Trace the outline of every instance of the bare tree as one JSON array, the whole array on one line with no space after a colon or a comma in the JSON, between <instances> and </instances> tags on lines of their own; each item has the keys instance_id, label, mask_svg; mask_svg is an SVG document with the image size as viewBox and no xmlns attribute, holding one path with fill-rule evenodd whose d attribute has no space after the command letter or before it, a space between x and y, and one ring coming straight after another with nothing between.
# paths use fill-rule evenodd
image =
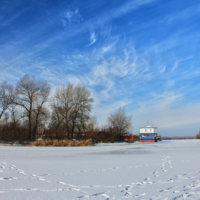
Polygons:
<instances>
[{"instance_id":1,"label":"bare tree","mask_svg":"<svg viewBox=\"0 0 200 200\"><path fill-rule=\"evenodd\" d=\"M87 124L87 130L90 131L90 130L93 131L99 131L98 124L96 116L92 116L92 118L91 116Z\"/></svg>"},{"instance_id":2,"label":"bare tree","mask_svg":"<svg viewBox=\"0 0 200 200\"><path fill-rule=\"evenodd\" d=\"M37 128L38 121L40 114L41 116L43 105L47 102L48 96L50 92L50 87L48 83L47 82L37 81L34 77L30 78L28 75L24 75L24 77L20 79L16 86L16 93L17 97L15 103L20 106L24 108L27 114L28 119L29 133L29 140L33 140L33 139L35 135L35 129L34 132L34 136L32 133L32 122L35 121L35 127ZM35 111L35 118L33 121L33 114Z\"/></svg>"},{"instance_id":3,"label":"bare tree","mask_svg":"<svg viewBox=\"0 0 200 200\"><path fill-rule=\"evenodd\" d=\"M87 126L86 122L87 120L87 118L86 120L84 116L80 116L79 119L76 124L76 127L75 127L78 133L77 138L80 139L81 133L82 131L82 133L86 130Z\"/></svg>"},{"instance_id":4,"label":"bare tree","mask_svg":"<svg viewBox=\"0 0 200 200\"><path fill-rule=\"evenodd\" d=\"M80 126L80 122L83 126L83 121L85 121L90 118L89 117L90 112L92 108L91 102L92 103L93 102L93 98L91 98L91 94L89 90L83 86L79 85L78 84L75 88L72 84L68 84L68 85L57 88L57 89L54 96L54 100L52 106L54 111L53 115L57 115L53 118L58 120L56 124L56 128L62 124L64 124L68 139L73 139L73 135L75 128L78 128L75 126Z\"/></svg>"},{"instance_id":5,"label":"bare tree","mask_svg":"<svg viewBox=\"0 0 200 200\"><path fill-rule=\"evenodd\" d=\"M33 138L36 138L37 133L40 132L41 135L41 129L44 129L46 123L50 115L50 114L46 108L41 106L43 105L41 104L42 105L38 105L33 111L33 118L32 116L33 122Z\"/></svg>"},{"instance_id":6,"label":"bare tree","mask_svg":"<svg viewBox=\"0 0 200 200\"><path fill-rule=\"evenodd\" d=\"M4 125L8 125L10 117L10 114L7 112L5 112L3 120Z\"/></svg>"},{"instance_id":7,"label":"bare tree","mask_svg":"<svg viewBox=\"0 0 200 200\"><path fill-rule=\"evenodd\" d=\"M55 130L56 138L57 139L59 139L58 130L58 129L63 122L64 120L63 115L61 115L58 109L56 108L58 107L53 107L53 111L51 115L51 121L49 125L50 130L51 129L54 129Z\"/></svg>"},{"instance_id":8,"label":"bare tree","mask_svg":"<svg viewBox=\"0 0 200 200\"><path fill-rule=\"evenodd\" d=\"M0 120L2 116L9 107L12 103L13 104L15 97L14 93L14 89L13 86L7 84L7 82L4 82L0 84Z\"/></svg>"},{"instance_id":9,"label":"bare tree","mask_svg":"<svg viewBox=\"0 0 200 200\"><path fill-rule=\"evenodd\" d=\"M33 136L35 139L37 128L38 130L38 125L42 126L42 122L44 122L48 119L49 115L49 114L48 110L44 107L44 104L48 101L48 97L50 92L50 87L45 81L45 83L41 85L41 89L40 92L41 90L40 98L38 98L36 104L35 102L35 107L33 111L34 112L34 116L33 121L34 119L34 125Z\"/></svg>"},{"instance_id":10,"label":"bare tree","mask_svg":"<svg viewBox=\"0 0 200 200\"><path fill-rule=\"evenodd\" d=\"M77 124L81 120L87 121L90 117L90 113L92 108L92 102L94 101L92 97L91 99L91 93L86 87L79 85L77 85L74 90L73 101L73 106L70 113L70 117L71 133L71 139L73 139L73 137L74 129Z\"/></svg>"},{"instance_id":11,"label":"bare tree","mask_svg":"<svg viewBox=\"0 0 200 200\"><path fill-rule=\"evenodd\" d=\"M196 136L196 139L200 139L200 130L199 132Z\"/></svg>"},{"instance_id":12,"label":"bare tree","mask_svg":"<svg viewBox=\"0 0 200 200\"><path fill-rule=\"evenodd\" d=\"M74 88L72 84L68 84L59 88L57 88L55 93L54 98L52 105L54 112L51 114L56 115L52 117L54 118L52 119L57 120L56 125L56 133L57 135L57 130L61 124L62 123L64 124L68 139L70 138L69 125L69 120L70 112L73 106L73 94Z\"/></svg>"},{"instance_id":13,"label":"bare tree","mask_svg":"<svg viewBox=\"0 0 200 200\"><path fill-rule=\"evenodd\" d=\"M119 135L122 135L126 133L130 132L131 127L132 125L132 121L131 123L132 116L127 116L125 115L125 111L124 107L122 108L120 107L117 112L113 115L111 114L109 118L108 119L109 124L113 133L115 133Z\"/></svg>"},{"instance_id":14,"label":"bare tree","mask_svg":"<svg viewBox=\"0 0 200 200\"><path fill-rule=\"evenodd\" d=\"M15 124L17 124L20 120L19 114L18 113L16 109L16 105L14 104L13 103L10 107L11 117L11 122Z\"/></svg>"}]
</instances>

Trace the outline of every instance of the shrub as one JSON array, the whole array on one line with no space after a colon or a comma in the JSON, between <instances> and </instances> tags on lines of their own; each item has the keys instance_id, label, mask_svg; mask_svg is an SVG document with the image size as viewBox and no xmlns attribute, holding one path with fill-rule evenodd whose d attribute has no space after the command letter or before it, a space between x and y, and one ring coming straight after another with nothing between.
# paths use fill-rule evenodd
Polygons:
<instances>
[{"instance_id":1,"label":"shrub","mask_svg":"<svg viewBox=\"0 0 200 200\"><path fill-rule=\"evenodd\" d=\"M132 143L135 142L126 138L124 141L128 143Z\"/></svg>"},{"instance_id":2,"label":"shrub","mask_svg":"<svg viewBox=\"0 0 200 200\"><path fill-rule=\"evenodd\" d=\"M94 145L92 139L89 139L85 141L85 146L93 146Z\"/></svg>"},{"instance_id":3,"label":"shrub","mask_svg":"<svg viewBox=\"0 0 200 200\"><path fill-rule=\"evenodd\" d=\"M65 139L59 141L59 146L68 146L69 141Z\"/></svg>"},{"instance_id":4,"label":"shrub","mask_svg":"<svg viewBox=\"0 0 200 200\"><path fill-rule=\"evenodd\" d=\"M45 141L45 146L52 146L53 142L53 141L49 139Z\"/></svg>"},{"instance_id":5,"label":"shrub","mask_svg":"<svg viewBox=\"0 0 200 200\"><path fill-rule=\"evenodd\" d=\"M74 142L73 141L69 141L68 144L69 147L74 146Z\"/></svg>"},{"instance_id":6,"label":"shrub","mask_svg":"<svg viewBox=\"0 0 200 200\"><path fill-rule=\"evenodd\" d=\"M59 144L58 140L54 139L56 140L53 140L52 146L59 146Z\"/></svg>"},{"instance_id":7,"label":"shrub","mask_svg":"<svg viewBox=\"0 0 200 200\"><path fill-rule=\"evenodd\" d=\"M79 146L85 146L85 141L79 141Z\"/></svg>"},{"instance_id":8,"label":"shrub","mask_svg":"<svg viewBox=\"0 0 200 200\"><path fill-rule=\"evenodd\" d=\"M200 130L199 132L196 136L196 139L200 139Z\"/></svg>"},{"instance_id":9,"label":"shrub","mask_svg":"<svg viewBox=\"0 0 200 200\"><path fill-rule=\"evenodd\" d=\"M32 143L31 146L45 146L45 142L43 141L36 141Z\"/></svg>"}]
</instances>

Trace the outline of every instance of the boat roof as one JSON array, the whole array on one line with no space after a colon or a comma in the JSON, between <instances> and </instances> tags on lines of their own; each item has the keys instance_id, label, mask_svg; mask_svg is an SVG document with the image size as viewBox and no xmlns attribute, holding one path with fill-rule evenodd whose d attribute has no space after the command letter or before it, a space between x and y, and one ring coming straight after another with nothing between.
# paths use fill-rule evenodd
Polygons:
<instances>
[{"instance_id":1,"label":"boat roof","mask_svg":"<svg viewBox=\"0 0 200 200\"><path fill-rule=\"evenodd\" d=\"M146 127L139 127L142 128L152 128L157 129L157 127L152 127L148 126Z\"/></svg>"}]
</instances>

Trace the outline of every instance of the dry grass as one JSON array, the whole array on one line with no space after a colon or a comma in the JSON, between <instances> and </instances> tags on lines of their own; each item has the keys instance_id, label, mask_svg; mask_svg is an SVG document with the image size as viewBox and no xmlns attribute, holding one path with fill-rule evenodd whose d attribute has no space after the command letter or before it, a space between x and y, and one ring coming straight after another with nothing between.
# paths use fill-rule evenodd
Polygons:
<instances>
[{"instance_id":1,"label":"dry grass","mask_svg":"<svg viewBox=\"0 0 200 200\"><path fill-rule=\"evenodd\" d=\"M57 140L53 140L52 142L52 146L59 146L59 141Z\"/></svg>"},{"instance_id":2,"label":"dry grass","mask_svg":"<svg viewBox=\"0 0 200 200\"><path fill-rule=\"evenodd\" d=\"M33 143L32 142L31 146L45 146L45 142L43 141L37 141Z\"/></svg>"},{"instance_id":3,"label":"dry grass","mask_svg":"<svg viewBox=\"0 0 200 200\"><path fill-rule=\"evenodd\" d=\"M53 142L52 140L48 139L49 140L45 140L45 146L52 146Z\"/></svg>"},{"instance_id":4,"label":"dry grass","mask_svg":"<svg viewBox=\"0 0 200 200\"><path fill-rule=\"evenodd\" d=\"M36 141L31 144L31 146L54 146L52 147L56 146L58 147L69 146L69 147L76 146L94 146L94 144L92 140L93 139L89 139L87 140L74 141L68 140L52 140L40 141Z\"/></svg>"},{"instance_id":5,"label":"dry grass","mask_svg":"<svg viewBox=\"0 0 200 200\"><path fill-rule=\"evenodd\" d=\"M133 143L134 141L127 139L123 140L128 143Z\"/></svg>"}]
</instances>

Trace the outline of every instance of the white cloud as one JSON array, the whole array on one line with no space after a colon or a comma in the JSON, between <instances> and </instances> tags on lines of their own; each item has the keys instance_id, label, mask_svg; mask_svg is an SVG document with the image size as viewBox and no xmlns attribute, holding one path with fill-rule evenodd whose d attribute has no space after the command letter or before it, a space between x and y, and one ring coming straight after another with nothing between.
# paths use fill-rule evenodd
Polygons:
<instances>
[{"instance_id":1,"label":"white cloud","mask_svg":"<svg viewBox=\"0 0 200 200\"><path fill-rule=\"evenodd\" d=\"M190 4L193 5L186 8L188 9L180 10L181 11L177 10L176 9L175 13L172 13L165 17L165 19L169 21L170 23L174 21L181 20L185 20L196 15L199 15L200 11L200 6L198 6L195 4L196 5Z\"/></svg>"},{"instance_id":2,"label":"white cloud","mask_svg":"<svg viewBox=\"0 0 200 200\"><path fill-rule=\"evenodd\" d=\"M166 66L163 66L161 70L160 69L160 73L164 73L166 68Z\"/></svg>"},{"instance_id":3,"label":"white cloud","mask_svg":"<svg viewBox=\"0 0 200 200\"><path fill-rule=\"evenodd\" d=\"M156 126L158 126L161 130L165 129L171 131L167 134L170 135L176 135L175 131L173 131L173 128L190 125L197 123L199 123L200 104L193 105L187 104L183 105L185 106L180 106L182 100L184 96L181 94L176 94L172 92L171 93L167 92L162 95L157 95L151 100L146 102L146 106L144 102L143 101L143 106L139 108L134 112L133 117L133 123L135 124L135 128L139 131L139 127L147 125L145 123L146 120L150 120L150 124ZM193 134L195 133L190 132L192 133L188 133L188 135Z\"/></svg>"},{"instance_id":4,"label":"white cloud","mask_svg":"<svg viewBox=\"0 0 200 200\"><path fill-rule=\"evenodd\" d=\"M0 27L2 24L4 26L11 25L9 24L13 22L11 21L13 21L25 12L31 8L32 7L28 7L26 8L25 8L18 13L13 16L8 20L5 21L1 24L0 23Z\"/></svg>"},{"instance_id":5,"label":"white cloud","mask_svg":"<svg viewBox=\"0 0 200 200\"><path fill-rule=\"evenodd\" d=\"M177 68L179 63L177 62L179 61L176 61L171 71L172 72Z\"/></svg>"},{"instance_id":6,"label":"white cloud","mask_svg":"<svg viewBox=\"0 0 200 200\"><path fill-rule=\"evenodd\" d=\"M105 125L107 124L107 120L111 113L112 115L119 107L123 107L128 105L132 102L130 100L124 99L122 100L114 101L114 102L107 104L103 104L100 102L97 103L99 104L94 104L94 108L92 112L93 115L97 115L98 117L99 126L100 125ZM96 100L96 98L98 102L98 98L95 97L95 102Z\"/></svg>"},{"instance_id":7,"label":"white cloud","mask_svg":"<svg viewBox=\"0 0 200 200\"><path fill-rule=\"evenodd\" d=\"M93 45L98 39L98 37L96 33L94 32L93 31L90 35L90 42L87 46L86 44L87 47Z\"/></svg>"},{"instance_id":8,"label":"white cloud","mask_svg":"<svg viewBox=\"0 0 200 200\"><path fill-rule=\"evenodd\" d=\"M75 11L67 10L61 15L61 20L64 27L65 27L69 24L78 24L82 22L83 20L82 16L79 14L79 12L78 7Z\"/></svg>"}]
</instances>

